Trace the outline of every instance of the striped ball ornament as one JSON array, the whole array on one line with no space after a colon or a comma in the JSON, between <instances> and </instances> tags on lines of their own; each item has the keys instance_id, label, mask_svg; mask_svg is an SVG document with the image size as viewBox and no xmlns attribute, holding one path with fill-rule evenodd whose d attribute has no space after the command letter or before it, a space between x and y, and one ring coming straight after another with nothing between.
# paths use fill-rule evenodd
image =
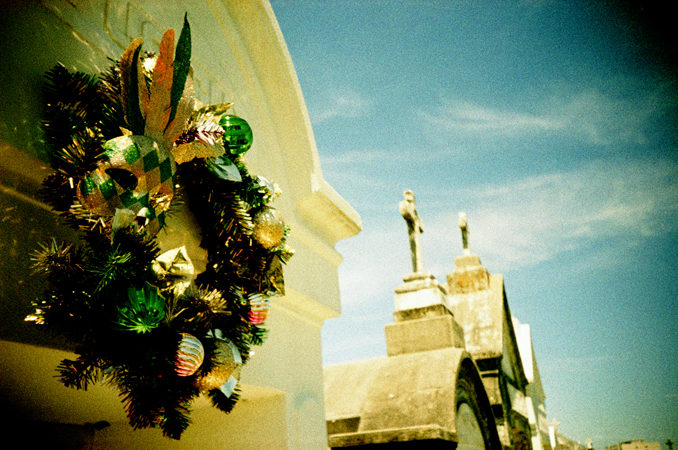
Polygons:
<instances>
[{"instance_id":1,"label":"striped ball ornament","mask_svg":"<svg viewBox=\"0 0 678 450\"><path fill-rule=\"evenodd\" d=\"M204 347L198 338L188 333L181 333L182 339L179 345L177 352L175 364L175 370L178 375L184 377L193 375L195 373L202 363L204 358Z\"/></svg>"}]
</instances>

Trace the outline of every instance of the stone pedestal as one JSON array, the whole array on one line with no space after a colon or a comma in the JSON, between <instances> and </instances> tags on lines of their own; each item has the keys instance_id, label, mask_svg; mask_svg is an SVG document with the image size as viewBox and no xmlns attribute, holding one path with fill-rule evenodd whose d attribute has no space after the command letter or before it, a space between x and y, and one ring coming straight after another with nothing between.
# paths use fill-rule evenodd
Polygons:
<instances>
[{"instance_id":1,"label":"stone pedestal","mask_svg":"<svg viewBox=\"0 0 678 450\"><path fill-rule=\"evenodd\" d=\"M464 331L454 318L451 312L442 303L421 308L412 309L404 311L398 311L394 312L395 323L385 325L387 352L388 356L422 352L452 347L465 349Z\"/></svg>"},{"instance_id":2,"label":"stone pedestal","mask_svg":"<svg viewBox=\"0 0 678 450\"><path fill-rule=\"evenodd\" d=\"M433 350L451 347L465 349L463 330L455 320L449 306L447 295L444 289L429 272L416 272L403 277L404 283L395 289L395 302L394 323L385 325L387 352L389 356Z\"/></svg>"},{"instance_id":3,"label":"stone pedestal","mask_svg":"<svg viewBox=\"0 0 678 450\"><path fill-rule=\"evenodd\" d=\"M448 291L450 295L459 294L463 294L488 289L490 285L490 279L488 271L482 265L478 256L469 254L455 258L455 271L447 275L448 287Z\"/></svg>"},{"instance_id":4,"label":"stone pedestal","mask_svg":"<svg viewBox=\"0 0 678 450\"><path fill-rule=\"evenodd\" d=\"M404 284L398 286L395 290L395 307L396 311L406 310L440 304L445 305L449 310L449 306L444 288L437 281L430 272L415 272L403 277Z\"/></svg>"}]
</instances>

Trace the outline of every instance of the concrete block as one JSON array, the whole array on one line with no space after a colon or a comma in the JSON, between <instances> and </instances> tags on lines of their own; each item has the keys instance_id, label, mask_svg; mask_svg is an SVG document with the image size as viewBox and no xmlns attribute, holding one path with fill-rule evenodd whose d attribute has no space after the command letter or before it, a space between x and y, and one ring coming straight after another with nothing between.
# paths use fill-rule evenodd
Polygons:
<instances>
[{"instance_id":1,"label":"concrete block","mask_svg":"<svg viewBox=\"0 0 678 450\"><path fill-rule=\"evenodd\" d=\"M450 314L436 317L404 321L385 325L387 352L388 356L421 352L451 347L465 349L463 330Z\"/></svg>"}]
</instances>

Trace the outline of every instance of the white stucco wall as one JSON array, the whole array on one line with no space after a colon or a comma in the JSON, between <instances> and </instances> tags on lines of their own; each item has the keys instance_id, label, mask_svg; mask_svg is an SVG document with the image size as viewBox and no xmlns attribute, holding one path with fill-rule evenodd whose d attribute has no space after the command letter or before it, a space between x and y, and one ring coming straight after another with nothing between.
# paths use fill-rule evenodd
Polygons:
<instances>
[{"instance_id":1,"label":"white stucco wall","mask_svg":"<svg viewBox=\"0 0 678 450\"><path fill-rule=\"evenodd\" d=\"M13 266L0 284L2 308L12 312L11 325L0 335L0 371L25 374L1 380L0 392L32 420L78 423L108 420L112 427L97 433L97 448L290 448L326 448L320 332L324 320L341 313L337 273L341 257L333 247L337 241L354 235L362 228L357 214L323 179L311 126L294 69L270 5L264 0L232 1L207 0L174 2L105 0L80 1L0 2L0 11L9 41L2 57L3 69L0 85L5 101L0 108L0 201L5 217L18 224L16 228L0 228L4 245L13 245L18 262ZM45 206L35 194L40 180L47 172L39 130L39 89L44 72L61 60L69 69L92 73L109 66L106 57L118 58L132 38L143 37L145 49L154 49L166 28L180 29L187 11L193 35L193 59L197 96L203 103L234 102L232 112L248 120L254 131L254 145L247 155L249 171L279 183L284 193L274 204L292 230L289 243L297 252L285 269L286 297L274 300L268 319L269 339L253 356L242 372L243 399L229 416L199 401L192 416L194 422L179 443L165 439L158 430L130 431L115 392L102 388L86 393L67 390L49 376L64 353L44 347L34 333L17 324L17 305L31 300L18 297L16 285L30 282L26 249L61 231ZM192 258L200 259L198 232L184 218L174 225L185 233L164 239L163 246L173 246L177 240L194 243L188 247ZM50 393L38 408L25 393L38 389Z\"/></svg>"},{"instance_id":2,"label":"white stucco wall","mask_svg":"<svg viewBox=\"0 0 678 450\"><path fill-rule=\"evenodd\" d=\"M524 371L527 378L528 384L526 388L526 404L529 414L530 427L532 434L532 446L534 450L549 450L550 437L549 436L549 427L546 414L545 403L546 396L542 385L537 363L532 344L531 332L529 324L523 324L517 318L513 317L513 322Z\"/></svg>"}]
</instances>

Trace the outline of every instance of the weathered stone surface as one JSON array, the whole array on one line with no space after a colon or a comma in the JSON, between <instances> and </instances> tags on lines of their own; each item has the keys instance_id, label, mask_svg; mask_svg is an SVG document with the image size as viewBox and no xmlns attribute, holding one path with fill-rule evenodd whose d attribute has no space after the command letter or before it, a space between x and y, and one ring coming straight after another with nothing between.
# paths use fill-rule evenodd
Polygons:
<instances>
[{"instance_id":1,"label":"weathered stone surface","mask_svg":"<svg viewBox=\"0 0 678 450\"><path fill-rule=\"evenodd\" d=\"M404 293L416 291L422 289L434 287L438 287L439 283L431 273L427 271L421 271L408 274L402 277L404 284L401 285L395 288L395 293Z\"/></svg>"},{"instance_id":2,"label":"weathered stone surface","mask_svg":"<svg viewBox=\"0 0 678 450\"><path fill-rule=\"evenodd\" d=\"M483 377L483 382L494 413L499 437L504 447L511 447L522 437L521 433L529 432L529 424L525 398L525 389L528 383L524 372L512 318L504 288L503 278L501 274L490 274L481 264L477 255L468 254L455 258L455 271L448 275L448 291L450 295L450 306L455 318L463 328L466 348L476 361Z\"/></svg>"},{"instance_id":3,"label":"weathered stone surface","mask_svg":"<svg viewBox=\"0 0 678 450\"><path fill-rule=\"evenodd\" d=\"M407 223L411 254L413 269L415 273L423 270L423 266L421 248L419 236L423 231L423 223L417 212L414 193L410 190L403 191L404 200L399 203L399 211Z\"/></svg>"},{"instance_id":4,"label":"weathered stone surface","mask_svg":"<svg viewBox=\"0 0 678 450\"><path fill-rule=\"evenodd\" d=\"M478 410L478 404L483 405L480 414L491 414L489 402L482 388L482 382L476 366L468 354L461 348L444 349L377 358L325 367L325 400L331 448L339 448L380 444L385 446L378 448L410 448L403 443L411 442L431 444L433 449L440 442L446 442L448 446L457 442L457 428L456 415L459 403L466 400L470 388L473 398L478 395L477 403L472 406ZM403 445L390 446L395 443Z\"/></svg>"},{"instance_id":5,"label":"weathered stone surface","mask_svg":"<svg viewBox=\"0 0 678 450\"><path fill-rule=\"evenodd\" d=\"M467 293L484 290L489 288L489 273L482 265L477 255L463 255L455 259L455 271L448 275L448 292L453 295Z\"/></svg>"},{"instance_id":6,"label":"weathered stone surface","mask_svg":"<svg viewBox=\"0 0 678 450\"><path fill-rule=\"evenodd\" d=\"M393 313L395 322L400 322L428 318L433 318L443 316L452 315L452 312L444 304L435 304L429 306L404 310L398 310Z\"/></svg>"},{"instance_id":7,"label":"weathered stone surface","mask_svg":"<svg viewBox=\"0 0 678 450\"><path fill-rule=\"evenodd\" d=\"M440 415L440 408L452 408L446 403L453 403L454 391L456 384L456 377L462 357L466 355L462 349L448 348L428 352L370 359L325 367L325 400L328 420L350 417L361 417L359 431L387 429L435 424L453 430L453 413ZM414 405L408 403L421 394L425 395L431 402L418 411ZM442 395L452 396L451 402L443 402L441 397L431 396L432 392ZM419 404L427 403L420 400L414 400Z\"/></svg>"},{"instance_id":8,"label":"weathered stone surface","mask_svg":"<svg viewBox=\"0 0 678 450\"><path fill-rule=\"evenodd\" d=\"M329 443L331 448L353 447L359 446L363 449L377 448L382 449L397 449L422 448L422 444L427 449L450 449L450 442L457 442L456 434L444 429L437 425L424 426L401 429L381 430L368 432L357 434L346 434L330 435Z\"/></svg>"},{"instance_id":9,"label":"weathered stone surface","mask_svg":"<svg viewBox=\"0 0 678 450\"><path fill-rule=\"evenodd\" d=\"M416 272L403 277L404 283L396 288L394 298L396 311L406 310L424 307L439 304L444 305L449 308L447 297L445 290L429 272Z\"/></svg>"},{"instance_id":10,"label":"weathered stone surface","mask_svg":"<svg viewBox=\"0 0 678 450\"><path fill-rule=\"evenodd\" d=\"M450 347L461 348L465 347L464 337L462 328L454 319L450 313L436 317L431 317L387 324L385 327L387 350L389 356L440 349Z\"/></svg>"},{"instance_id":11,"label":"weathered stone surface","mask_svg":"<svg viewBox=\"0 0 678 450\"><path fill-rule=\"evenodd\" d=\"M327 421L327 427L329 435L338 434L353 433L357 432L360 422L360 416L354 417L341 418Z\"/></svg>"}]
</instances>

